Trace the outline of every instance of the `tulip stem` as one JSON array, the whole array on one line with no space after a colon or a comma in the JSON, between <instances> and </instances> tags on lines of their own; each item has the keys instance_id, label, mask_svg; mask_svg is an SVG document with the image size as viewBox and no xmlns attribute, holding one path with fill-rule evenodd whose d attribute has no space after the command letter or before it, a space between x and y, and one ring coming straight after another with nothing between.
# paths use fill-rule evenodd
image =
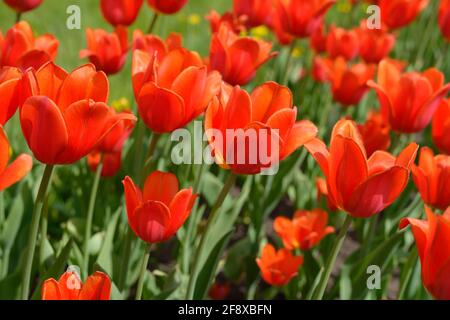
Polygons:
<instances>
[{"instance_id":1,"label":"tulip stem","mask_svg":"<svg viewBox=\"0 0 450 320\"><path fill-rule=\"evenodd\" d=\"M143 285L144 287L145 278L147 271L148 264L150 256L151 248L151 244L148 244L146 253L145 254L143 258L138 283L135 299L136 300L140 300L142 299Z\"/></svg>"},{"instance_id":2,"label":"tulip stem","mask_svg":"<svg viewBox=\"0 0 450 320\"><path fill-rule=\"evenodd\" d=\"M194 263L189 280L186 299L188 300L193 299L194 289L195 291L194 281L197 277L199 272L200 260L205 245L208 232L211 227L216 215L223 203L226 197L235 183L237 179L237 175L230 173L214 205L209 214L206 225L205 230L201 238L199 246L195 256Z\"/></svg>"},{"instance_id":3,"label":"tulip stem","mask_svg":"<svg viewBox=\"0 0 450 320\"><path fill-rule=\"evenodd\" d=\"M145 159L143 168L140 179L139 180L142 185L145 181L145 176L147 175L151 165L153 156L156 149L157 144L161 136L160 134L153 133L150 139L149 145Z\"/></svg>"},{"instance_id":4,"label":"tulip stem","mask_svg":"<svg viewBox=\"0 0 450 320\"><path fill-rule=\"evenodd\" d=\"M98 188L100 179L104 164L103 159L103 154L97 167L91 191L86 221L85 232L83 246L83 270L82 272L85 276L87 278L89 274L89 252L88 248L89 240L91 237L94 212Z\"/></svg>"},{"instance_id":5,"label":"tulip stem","mask_svg":"<svg viewBox=\"0 0 450 320\"><path fill-rule=\"evenodd\" d=\"M33 260L35 251L40 219L44 205L48 188L50 183L54 167L53 165L47 165L45 168L38 192L35 202L32 214L32 218L29 232L28 243L26 250L25 257L26 257L24 267L22 282L22 299L27 300L29 296L30 285L32 268Z\"/></svg>"},{"instance_id":6,"label":"tulip stem","mask_svg":"<svg viewBox=\"0 0 450 320\"><path fill-rule=\"evenodd\" d=\"M23 12L17 12L16 17L16 21L15 22L16 24L20 22L21 21L22 13Z\"/></svg>"},{"instance_id":7,"label":"tulip stem","mask_svg":"<svg viewBox=\"0 0 450 320\"><path fill-rule=\"evenodd\" d=\"M345 237L350 226L352 221L352 217L347 214L344 222L335 240L329 256L324 269L324 273L323 273L315 293L313 297L314 300L322 300L333 268L337 257L345 239Z\"/></svg>"},{"instance_id":8,"label":"tulip stem","mask_svg":"<svg viewBox=\"0 0 450 320\"><path fill-rule=\"evenodd\" d=\"M158 13L155 12L152 19L148 29L147 34L151 34L153 31L159 16Z\"/></svg>"},{"instance_id":9,"label":"tulip stem","mask_svg":"<svg viewBox=\"0 0 450 320\"><path fill-rule=\"evenodd\" d=\"M282 84L287 86L289 83L290 69L291 69L293 54L296 45L296 41L294 40L293 40L290 45L287 58L286 60L286 64L284 69L284 73L282 76Z\"/></svg>"}]
</instances>

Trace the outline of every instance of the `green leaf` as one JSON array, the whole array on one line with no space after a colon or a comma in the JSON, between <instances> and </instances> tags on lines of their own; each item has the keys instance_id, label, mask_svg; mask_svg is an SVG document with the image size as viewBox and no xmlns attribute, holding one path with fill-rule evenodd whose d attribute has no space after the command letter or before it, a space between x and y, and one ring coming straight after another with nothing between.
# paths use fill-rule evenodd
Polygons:
<instances>
[{"instance_id":1,"label":"green leaf","mask_svg":"<svg viewBox=\"0 0 450 320\"><path fill-rule=\"evenodd\" d=\"M102 246L100 252L96 261L96 263L102 267L111 278L113 278L113 259L114 237L116 230L118 218L121 212L122 208L119 208L113 216L107 228Z\"/></svg>"}]
</instances>

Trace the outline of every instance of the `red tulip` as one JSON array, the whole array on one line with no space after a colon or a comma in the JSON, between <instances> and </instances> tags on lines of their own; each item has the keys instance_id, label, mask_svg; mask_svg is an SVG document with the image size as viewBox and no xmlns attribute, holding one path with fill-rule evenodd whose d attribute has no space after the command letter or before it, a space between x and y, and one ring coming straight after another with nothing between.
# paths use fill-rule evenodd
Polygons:
<instances>
[{"instance_id":1,"label":"red tulip","mask_svg":"<svg viewBox=\"0 0 450 320\"><path fill-rule=\"evenodd\" d=\"M334 26L331 26L327 36L326 49L328 53L330 58L334 59L341 56L347 60L351 60L357 56L359 51L359 43L357 33L355 30L346 30L342 28L338 28Z\"/></svg>"},{"instance_id":2,"label":"red tulip","mask_svg":"<svg viewBox=\"0 0 450 320\"><path fill-rule=\"evenodd\" d=\"M322 53L326 52L327 42L327 36L324 32L324 24L320 24L320 25L312 34L310 38L310 44L311 48L313 48L316 53Z\"/></svg>"},{"instance_id":3,"label":"red tulip","mask_svg":"<svg viewBox=\"0 0 450 320\"><path fill-rule=\"evenodd\" d=\"M450 41L450 0L441 0L440 4L439 9L438 21L440 29L443 35L447 41Z\"/></svg>"},{"instance_id":4,"label":"red tulip","mask_svg":"<svg viewBox=\"0 0 450 320\"><path fill-rule=\"evenodd\" d=\"M329 151L321 140L314 139L304 145L318 163L326 178L329 197L336 206L354 217L367 218L379 213L395 201L407 185L410 170L416 156L418 147L414 142L403 150L397 158L384 151L377 151L368 160L361 136L354 122L343 119L336 124L333 130Z\"/></svg>"},{"instance_id":5,"label":"red tulip","mask_svg":"<svg viewBox=\"0 0 450 320\"><path fill-rule=\"evenodd\" d=\"M132 78L135 95L138 104L139 114L147 126L155 132L160 133L170 132L183 127L204 112L207 106L220 89L221 77L217 72L208 72L199 55L182 48L171 51L160 59L155 55L151 56L147 51L135 50L133 55Z\"/></svg>"},{"instance_id":6,"label":"red tulip","mask_svg":"<svg viewBox=\"0 0 450 320\"><path fill-rule=\"evenodd\" d=\"M81 50L80 53L80 58L88 58L95 66L97 70L102 71L109 75L115 74L123 68L128 50L128 41L127 30L123 27L117 27L113 33L109 33L102 29L96 29L86 28L87 49Z\"/></svg>"},{"instance_id":7,"label":"red tulip","mask_svg":"<svg viewBox=\"0 0 450 320\"><path fill-rule=\"evenodd\" d=\"M381 114L376 112L370 112L368 117L365 123L361 125L358 125L358 129L361 135L368 157L377 151L387 151L391 143L390 134L390 129L389 125L385 122Z\"/></svg>"},{"instance_id":8,"label":"red tulip","mask_svg":"<svg viewBox=\"0 0 450 320\"><path fill-rule=\"evenodd\" d=\"M205 130L208 137L209 143L218 164L238 174L256 174L284 159L302 145L316 136L317 129L312 122L304 120L296 122L297 116L297 110L293 105L292 94L288 88L273 82L268 82L255 89L251 95L237 86L229 92L223 89L221 98L215 98L207 110L205 117ZM240 135L244 136L244 140L240 139ZM254 141L248 141L253 137Z\"/></svg>"},{"instance_id":9,"label":"red tulip","mask_svg":"<svg viewBox=\"0 0 450 320\"><path fill-rule=\"evenodd\" d=\"M435 156L432 150L424 146L421 151L420 158L418 167L415 165L412 167L413 179L419 191L424 202L428 205L444 210L450 206L450 156L440 155Z\"/></svg>"},{"instance_id":10,"label":"red tulip","mask_svg":"<svg viewBox=\"0 0 450 320\"><path fill-rule=\"evenodd\" d=\"M285 286L291 279L297 275L299 267L303 264L303 256L294 256L288 249L281 249L277 252L271 244L266 244L263 249L261 257L256 259L256 262L260 269L262 277L268 284L275 286Z\"/></svg>"},{"instance_id":11,"label":"red tulip","mask_svg":"<svg viewBox=\"0 0 450 320\"><path fill-rule=\"evenodd\" d=\"M274 221L273 227L275 231L282 240L286 249L291 250L298 249L305 250L309 250L315 246L327 235L334 232L334 228L330 226L327 226L328 218L328 213L320 209L315 209L310 211L306 211L300 210L295 213L292 220L285 217L277 217Z\"/></svg>"},{"instance_id":12,"label":"red tulip","mask_svg":"<svg viewBox=\"0 0 450 320\"><path fill-rule=\"evenodd\" d=\"M326 201L326 204L329 210L334 212L338 209L334 203L328 192L328 189L326 180L322 178L317 178L316 181L317 196L317 200L320 202L323 197Z\"/></svg>"},{"instance_id":13,"label":"red tulip","mask_svg":"<svg viewBox=\"0 0 450 320\"><path fill-rule=\"evenodd\" d=\"M108 79L103 72L97 72L94 66L89 64L78 68L69 74L64 70L50 62L37 71L27 70L25 83L29 88L28 96L20 110L20 119L23 132L29 147L40 162L47 164L68 164L76 162L91 152L104 137L108 133L119 123L126 120L136 121L134 116L122 114L116 115L112 108L106 105L109 89Z\"/></svg>"},{"instance_id":14,"label":"red tulip","mask_svg":"<svg viewBox=\"0 0 450 320\"><path fill-rule=\"evenodd\" d=\"M283 31L298 38L309 37L321 24L324 16L328 10L336 1L334 0L274 0L274 6L275 6L273 14L274 24L278 24Z\"/></svg>"},{"instance_id":15,"label":"red tulip","mask_svg":"<svg viewBox=\"0 0 450 320\"><path fill-rule=\"evenodd\" d=\"M382 23L386 25L389 29L396 29L402 27L411 23L418 15L428 4L429 0L379 0L378 5L380 8Z\"/></svg>"},{"instance_id":16,"label":"red tulip","mask_svg":"<svg viewBox=\"0 0 450 320\"><path fill-rule=\"evenodd\" d=\"M433 117L432 124L432 136L434 144L438 147L441 152L446 154L450 154L450 100L442 100L441 104L438 108Z\"/></svg>"},{"instance_id":17,"label":"red tulip","mask_svg":"<svg viewBox=\"0 0 450 320\"><path fill-rule=\"evenodd\" d=\"M103 16L108 22L114 26L120 26L118 25L128 26L132 25L136 19L143 3L143 0L101 0L100 5Z\"/></svg>"},{"instance_id":18,"label":"red tulip","mask_svg":"<svg viewBox=\"0 0 450 320\"><path fill-rule=\"evenodd\" d=\"M32 29L27 22L23 21L18 23L8 30L4 39L0 36L0 66L13 66L25 70L30 67L37 69L44 64L55 59L57 54L59 42L53 35L47 34L41 36L37 38L34 37Z\"/></svg>"},{"instance_id":19,"label":"red tulip","mask_svg":"<svg viewBox=\"0 0 450 320\"><path fill-rule=\"evenodd\" d=\"M237 34L246 31L245 23L248 17L244 16L238 16L231 12L226 12L221 16L216 10L211 10L209 14L205 17L209 22L212 33L218 32L222 24L226 24L228 27L230 29Z\"/></svg>"},{"instance_id":20,"label":"red tulip","mask_svg":"<svg viewBox=\"0 0 450 320\"><path fill-rule=\"evenodd\" d=\"M260 40L256 40L249 37L241 37L236 34L224 23L220 28L218 33L214 34L211 42L210 53L210 69L219 71L222 75L224 80L232 85L245 85L255 77L257 69L277 54L275 53L270 53L272 47L271 43Z\"/></svg>"},{"instance_id":21,"label":"red tulip","mask_svg":"<svg viewBox=\"0 0 450 320\"><path fill-rule=\"evenodd\" d=\"M208 293L209 297L214 300L222 300L226 299L230 292L230 285L227 283L224 284L214 283L211 287Z\"/></svg>"},{"instance_id":22,"label":"red tulip","mask_svg":"<svg viewBox=\"0 0 450 320\"><path fill-rule=\"evenodd\" d=\"M246 27L251 28L267 24L268 20L270 16L269 14L272 9L272 0L233 0L233 12L238 16L246 16Z\"/></svg>"},{"instance_id":23,"label":"red tulip","mask_svg":"<svg viewBox=\"0 0 450 320\"><path fill-rule=\"evenodd\" d=\"M392 34L388 33L385 29L368 29L367 26L366 21L363 21L358 29L356 29L359 41L359 54L363 60L367 63L378 63L389 56L389 54L394 47L396 41L396 37Z\"/></svg>"},{"instance_id":24,"label":"red tulip","mask_svg":"<svg viewBox=\"0 0 450 320\"><path fill-rule=\"evenodd\" d=\"M124 186L128 220L131 228L137 236L147 243L153 243L165 241L171 238L185 222L188 217L197 196L192 192L192 188L179 190L179 185L176 176L170 173L155 171L147 177L142 191L136 186L130 177L126 177L122 182Z\"/></svg>"},{"instance_id":25,"label":"red tulip","mask_svg":"<svg viewBox=\"0 0 450 320\"><path fill-rule=\"evenodd\" d=\"M0 125L5 125L8 120L14 115L19 105L20 83L22 77L22 73L19 69L12 67L4 67L0 69L0 98L1 96L0 105Z\"/></svg>"},{"instance_id":26,"label":"red tulip","mask_svg":"<svg viewBox=\"0 0 450 320\"><path fill-rule=\"evenodd\" d=\"M187 4L188 0L146 0L148 1L148 5L158 12L164 14L173 14L178 12L179 11Z\"/></svg>"},{"instance_id":27,"label":"red tulip","mask_svg":"<svg viewBox=\"0 0 450 320\"><path fill-rule=\"evenodd\" d=\"M427 217L427 221L411 218L402 219L400 223L400 228L404 228L411 223L421 264L422 281L424 286L435 299L450 300L450 279L448 275L450 272L450 241L450 209L447 209L443 215L435 215L430 208L425 207Z\"/></svg>"},{"instance_id":28,"label":"red tulip","mask_svg":"<svg viewBox=\"0 0 450 320\"><path fill-rule=\"evenodd\" d=\"M84 284L81 281L79 277L75 272L67 271L60 277L58 281L52 278L46 280L42 287L42 300L110 300L111 288L111 282L109 278L106 274L97 271L93 275L89 276Z\"/></svg>"},{"instance_id":29,"label":"red tulip","mask_svg":"<svg viewBox=\"0 0 450 320\"><path fill-rule=\"evenodd\" d=\"M133 50L139 49L140 50L146 51L152 58L155 54L160 62L170 51L182 48L182 35L175 33L170 33L165 41L157 36L153 35L148 35L144 34L141 30L138 29L133 32Z\"/></svg>"},{"instance_id":30,"label":"red tulip","mask_svg":"<svg viewBox=\"0 0 450 320\"><path fill-rule=\"evenodd\" d=\"M19 155L12 163L8 165L9 160L10 156L10 147L9 142L5 133L2 126L0 126L0 191L2 191L19 181L29 173L32 168L33 161L30 155L24 154Z\"/></svg>"},{"instance_id":31,"label":"red tulip","mask_svg":"<svg viewBox=\"0 0 450 320\"><path fill-rule=\"evenodd\" d=\"M42 4L43 0L4 0L5 4L6 4L13 9L18 12L25 12L30 11L36 8Z\"/></svg>"},{"instance_id":32,"label":"red tulip","mask_svg":"<svg viewBox=\"0 0 450 320\"><path fill-rule=\"evenodd\" d=\"M402 74L398 67L393 63L383 60L379 66L377 84L370 80L368 85L376 90L380 103L383 116L390 124L393 130L404 133L408 133L421 132L430 122L432 117L442 100L450 90L450 84L444 85L444 76L441 72L434 68L429 69L422 73L412 72Z\"/></svg>"}]
</instances>

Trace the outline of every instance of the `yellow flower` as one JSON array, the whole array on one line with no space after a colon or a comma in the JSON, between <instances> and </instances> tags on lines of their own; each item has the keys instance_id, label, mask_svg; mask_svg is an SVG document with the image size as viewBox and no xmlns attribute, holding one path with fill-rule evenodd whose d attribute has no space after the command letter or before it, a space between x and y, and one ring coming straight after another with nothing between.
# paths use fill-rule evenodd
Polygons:
<instances>
[{"instance_id":1,"label":"yellow flower","mask_svg":"<svg viewBox=\"0 0 450 320\"><path fill-rule=\"evenodd\" d=\"M200 24L201 20L201 19L200 15L196 14L190 14L187 19L189 24L192 25L196 25Z\"/></svg>"},{"instance_id":2,"label":"yellow flower","mask_svg":"<svg viewBox=\"0 0 450 320\"><path fill-rule=\"evenodd\" d=\"M269 31L267 27L265 26L258 26L260 27L256 27L252 29L251 30L251 35L257 39L260 39L266 37L269 33Z\"/></svg>"}]
</instances>

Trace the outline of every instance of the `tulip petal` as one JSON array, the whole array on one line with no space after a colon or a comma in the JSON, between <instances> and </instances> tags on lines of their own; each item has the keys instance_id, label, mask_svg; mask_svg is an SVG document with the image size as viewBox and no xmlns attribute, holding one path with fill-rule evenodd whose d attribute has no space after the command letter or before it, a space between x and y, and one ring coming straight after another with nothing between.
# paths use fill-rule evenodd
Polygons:
<instances>
[{"instance_id":1,"label":"tulip petal","mask_svg":"<svg viewBox=\"0 0 450 320\"><path fill-rule=\"evenodd\" d=\"M22 154L14 160L4 171L0 173L0 192L12 185L19 181L31 171L33 162L32 157L26 154Z\"/></svg>"},{"instance_id":2,"label":"tulip petal","mask_svg":"<svg viewBox=\"0 0 450 320\"><path fill-rule=\"evenodd\" d=\"M226 105L223 123L224 128L229 129L237 129L246 127L250 122L252 118L251 109L251 102L249 94L244 90L236 86L233 90Z\"/></svg>"},{"instance_id":3,"label":"tulip petal","mask_svg":"<svg viewBox=\"0 0 450 320\"><path fill-rule=\"evenodd\" d=\"M111 292L111 282L109 278L105 273L96 271L93 275L88 277L79 294L79 300L109 300Z\"/></svg>"},{"instance_id":4,"label":"tulip petal","mask_svg":"<svg viewBox=\"0 0 450 320\"><path fill-rule=\"evenodd\" d=\"M141 191L134 183L132 179L128 176L121 182L123 183L127 210L128 219L131 221L135 212L136 208L142 204L143 200L142 192Z\"/></svg>"},{"instance_id":5,"label":"tulip petal","mask_svg":"<svg viewBox=\"0 0 450 320\"><path fill-rule=\"evenodd\" d=\"M162 202L152 201L146 201L141 206L136 209L132 218L129 222L131 227L138 237L139 237L144 241L148 243L162 242L165 236L170 217L169 209Z\"/></svg>"},{"instance_id":6,"label":"tulip petal","mask_svg":"<svg viewBox=\"0 0 450 320\"><path fill-rule=\"evenodd\" d=\"M143 194L144 201L158 201L164 203L168 208L173 198L177 193L179 189L179 185L177 177L174 174L165 172L157 171L153 171L147 178L144 185Z\"/></svg>"},{"instance_id":7,"label":"tulip petal","mask_svg":"<svg viewBox=\"0 0 450 320\"><path fill-rule=\"evenodd\" d=\"M9 141L3 128L3 127L0 126L0 173L4 171L8 164L10 155L10 146Z\"/></svg>"},{"instance_id":8,"label":"tulip petal","mask_svg":"<svg viewBox=\"0 0 450 320\"><path fill-rule=\"evenodd\" d=\"M78 300L79 294L82 287L82 283L80 278L77 273L71 271L67 271L59 278L58 283L59 289L61 296L61 300Z\"/></svg>"},{"instance_id":9,"label":"tulip petal","mask_svg":"<svg viewBox=\"0 0 450 320\"><path fill-rule=\"evenodd\" d=\"M318 138L314 138L306 143L305 142L305 147L308 151L313 157L319 165L325 177L329 177L329 164L330 154L324 142Z\"/></svg>"},{"instance_id":10,"label":"tulip petal","mask_svg":"<svg viewBox=\"0 0 450 320\"><path fill-rule=\"evenodd\" d=\"M197 196L192 194L192 188L188 189L184 189L177 193L171 202L169 207L171 215L169 224L167 228L165 238L168 239L174 235L177 231L184 223L188 217L192 209L194 203Z\"/></svg>"},{"instance_id":11,"label":"tulip petal","mask_svg":"<svg viewBox=\"0 0 450 320\"><path fill-rule=\"evenodd\" d=\"M48 279L43 283L42 287L42 291L41 294L42 300L62 300L62 297L59 289L59 285L57 281L55 279L51 278L52 279Z\"/></svg>"},{"instance_id":12,"label":"tulip petal","mask_svg":"<svg viewBox=\"0 0 450 320\"><path fill-rule=\"evenodd\" d=\"M59 67L52 62L50 62L41 67L36 73L36 79L38 83L39 89L39 94L50 98L54 101L57 101L59 91L63 82L68 76L67 72L63 69Z\"/></svg>"},{"instance_id":13,"label":"tulip petal","mask_svg":"<svg viewBox=\"0 0 450 320\"><path fill-rule=\"evenodd\" d=\"M279 110L287 108L292 108L293 102L293 98L290 89L284 86L279 85L274 82L266 82L266 83L256 88L253 92L251 96L252 104L252 121L259 121L265 123L268 121L269 117Z\"/></svg>"},{"instance_id":14,"label":"tulip petal","mask_svg":"<svg viewBox=\"0 0 450 320\"><path fill-rule=\"evenodd\" d=\"M316 126L311 122L307 120L302 120L295 123L288 135L289 136L284 139L284 143L282 147L280 155L280 159L282 160L288 156L300 147L304 145L313 139L317 136L318 130Z\"/></svg>"}]
</instances>

